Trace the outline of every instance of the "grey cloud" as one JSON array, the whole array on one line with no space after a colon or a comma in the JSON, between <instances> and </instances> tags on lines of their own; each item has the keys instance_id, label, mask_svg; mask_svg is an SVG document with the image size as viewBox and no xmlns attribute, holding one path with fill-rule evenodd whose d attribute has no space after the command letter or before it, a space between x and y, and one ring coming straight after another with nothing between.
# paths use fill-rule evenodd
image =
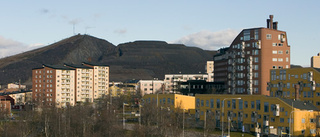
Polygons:
<instances>
[{"instance_id":1,"label":"grey cloud","mask_svg":"<svg viewBox=\"0 0 320 137\"><path fill-rule=\"evenodd\" d=\"M218 31L217 32L207 31L202 31L192 34L185 36L177 40L172 42L173 43L180 43L189 46L194 46L199 47L203 49L210 50L216 50L222 47L225 47L230 45L233 40L239 32L235 30L229 29L226 30Z\"/></svg>"},{"instance_id":2,"label":"grey cloud","mask_svg":"<svg viewBox=\"0 0 320 137\"><path fill-rule=\"evenodd\" d=\"M123 34L127 33L127 30L125 29L118 29L114 31L114 33L119 34Z\"/></svg>"},{"instance_id":3,"label":"grey cloud","mask_svg":"<svg viewBox=\"0 0 320 137\"><path fill-rule=\"evenodd\" d=\"M78 18L74 18L76 19L69 20L69 22L67 23L75 25L76 24L80 24L78 23L82 22L82 20Z\"/></svg>"},{"instance_id":4,"label":"grey cloud","mask_svg":"<svg viewBox=\"0 0 320 137\"><path fill-rule=\"evenodd\" d=\"M50 13L49 12L49 10L47 9L41 9L40 12L44 14Z\"/></svg>"},{"instance_id":5,"label":"grey cloud","mask_svg":"<svg viewBox=\"0 0 320 137\"><path fill-rule=\"evenodd\" d=\"M33 44L29 45L13 40L5 38L1 36L0 37L0 58L1 58L17 54L23 52L33 49L38 48L43 46L45 44Z\"/></svg>"}]
</instances>

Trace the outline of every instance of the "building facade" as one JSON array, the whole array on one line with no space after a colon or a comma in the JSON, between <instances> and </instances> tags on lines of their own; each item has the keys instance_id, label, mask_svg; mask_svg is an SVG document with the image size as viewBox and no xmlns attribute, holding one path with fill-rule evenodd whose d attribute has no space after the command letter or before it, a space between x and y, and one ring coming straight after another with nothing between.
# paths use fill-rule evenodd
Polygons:
<instances>
[{"instance_id":1,"label":"building facade","mask_svg":"<svg viewBox=\"0 0 320 137\"><path fill-rule=\"evenodd\" d=\"M104 95L108 94L109 89L109 66L107 65L100 64L86 63L82 63L82 65L90 67L93 69L93 78L92 76L93 82L93 99L97 99L102 97Z\"/></svg>"},{"instance_id":2,"label":"building facade","mask_svg":"<svg viewBox=\"0 0 320 137\"><path fill-rule=\"evenodd\" d=\"M172 110L177 109L184 109L189 112L193 111L195 108L195 98L194 96L190 96L175 94L146 94L143 98L146 104L147 103L153 103L159 107L168 107Z\"/></svg>"},{"instance_id":3,"label":"building facade","mask_svg":"<svg viewBox=\"0 0 320 137\"><path fill-rule=\"evenodd\" d=\"M96 99L100 98L104 95L108 93L109 67L105 66L99 66L90 64L88 65L74 65L66 64L64 65L45 65L41 68L34 68L32 71L32 83L33 81L32 90L33 96L32 94L33 101L38 103L38 105L51 106L61 107L72 106L79 102L92 102Z\"/></svg>"},{"instance_id":4,"label":"building facade","mask_svg":"<svg viewBox=\"0 0 320 137\"><path fill-rule=\"evenodd\" d=\"M208 75L208 82L214 82L214 61L207 61L206 68L206 72Z\"/></svg>"},{"instance_id":5,"label":"building facade","mask_svg":"<svg viewBox=\"0 0 320 137\"><path fill-rule=\"evenodd\" d=\"M230 123L231 131L239 131L259 133L261 135L276 135L281 136L288 135L290 131L293 136L314 136L319 135L319 125L317 125L320 114L319 109L314 106L314 105L297 100L274 97L269 97L262 95L228 95L196 94L195 98L196 100L196 117L202 120L206 119L208 123L214 123L211 126L222 129L222 122L224 123L223 128L226 132L228 123Z\"/></svg>"},{"instance_id":6,"label":"building facade","mask_svg":"<svg viewBox=\"0 0 320 137\"><path fill-rule=\"evenodd\" d=\"M164 84L165 86L165 90L171 92L169 93L174 93L178 92L178 83L181 82L186 82L188 80L203 80L207 81L209 80L208 76L209 78L208 74L165 74Z\"/></svg>"},{"instance_id":7,"label":"building facade","mask_svg":"<svg viewBox=\"0 0 320 137\"><path fill-rule=\"evenodd\" d=\"M277 69L290 68L290 46L288 45L286 32L277 29L277 22L273 22L273 17L274 16L270 15L270 19L267 20L267 28L259 28L245 29L241 31L228 48L224 48L219 50L217 55L214 56L214 78L216 82L223 82L227 85L227 89L229 94L250 94L269 95L269 93L266 89L268 80L269 82L270 72L269 74L270 69Z\"/></svg>"},{"instance_id":8,"label":"building facade","mask_svg":"<svg viewBox=\"0 0 320 137\"><path fill-rule=\"evenodd\" d=\"M33 95L33 101L43 106L51 106L64 107L69 105L71 106L75 105L75 84L74 80L75 76L75 70L64 66L52 65L43 65L43 67L41 68L36 68L32 70L32 80L33 84L32 86L33 92L32 97Z\"/></svg>"},{"instance_id":9,"label":"building facade","mask_svg":"<svg viewBox=\"0 0 320 137\"><path fill-rule=\"evenodd\" d=\"M268 90L270 90L270 96L272 96L284 98L301 100L302 101L311 103L320 109L320 69L318 68L292 68L290 69L285 69L277 70L279 69L274 69L270 71L270 81L268 84Z\"/></svg>"},{"instance_id":10,"label":"building facade","mask_svg":"<svg viewBox=\"0 0 320 137\"><path fill-rule=\"evenodd\" d=\"M138 90L139 90L141 95L143 96L147 94L151 94L162 93L163 91L163 86L164 88L163 83L165 83L161 80L140 80L138 83Z\"/></svg>"},{"instance_id":11,"label":"building facade","mask_svg":"<svg viewBox=\"0 0 320 137\"><path fill-rule=\"evenodd\" d=\"M311 67L318 68L320 68L320 53L318 53L317 56L312 56L311 59Z\"/></svg>"}]
</instances>

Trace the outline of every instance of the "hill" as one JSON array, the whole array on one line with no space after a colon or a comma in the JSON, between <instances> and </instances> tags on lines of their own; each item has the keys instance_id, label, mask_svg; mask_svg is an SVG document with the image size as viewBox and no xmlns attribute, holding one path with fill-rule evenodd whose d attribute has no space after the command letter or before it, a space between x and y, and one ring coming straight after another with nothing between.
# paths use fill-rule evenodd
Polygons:
<instances>
[{"instance_id":1,"label":"hill","mask_svg":"<svg viewBox=\"0 0 320 137\"><path fill-rule=\"evenodd\" d=\"M199 73L199 71L204 72L205 64L207 60L212 60L212 55L216 52L202 50L202 49L194 47L189 47L179 44L171 44L161 41L137 41L120 44L116 46L105 40L87 35L76 35L50 45L37 49L12 56L6 58L0 59L0 84L4 84L21 80L23 84L31 85L31 78L32 68L40 67L44 64L61 64L66 63L79 64L85 61L87 62L102 63L106 64L110 66L110 81L123 81L131 79L151 79L156 78L163 79L165 73L176 73L180 72L185 73Z\"/></svg>"}]
</instances>

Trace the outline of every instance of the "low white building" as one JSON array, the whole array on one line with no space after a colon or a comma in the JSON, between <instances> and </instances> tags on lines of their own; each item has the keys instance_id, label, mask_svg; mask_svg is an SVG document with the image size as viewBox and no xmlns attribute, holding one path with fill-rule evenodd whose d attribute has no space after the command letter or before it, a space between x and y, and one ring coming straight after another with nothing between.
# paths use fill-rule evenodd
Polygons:
<instances>
[{"instance_id":1,"label":"low white building","mask_svg":"<svg viewBox=\"0 0 320 137\"><path fill-rule=\"evenodd\" d=\"M138 88L140 92L140 93L143 97L145 94L151 94L162 93L164 85L164 81L160 80L140 80L138 83Z\"/></svg>"},{"instance_id":2,"label":"low white building","mask_svg":"<svg viewBox=\"0 0 320 137\"><path fill-rule=\"evenodd\" d=\"M189 80L207 80L205 81L209 82L209 78L208 80L209 75L207 74L165 74L164 84L165 86L165 90L171 92L176 92L177 90L177 86L178 82L185 82Z\"/></svg>"}]
</instances>

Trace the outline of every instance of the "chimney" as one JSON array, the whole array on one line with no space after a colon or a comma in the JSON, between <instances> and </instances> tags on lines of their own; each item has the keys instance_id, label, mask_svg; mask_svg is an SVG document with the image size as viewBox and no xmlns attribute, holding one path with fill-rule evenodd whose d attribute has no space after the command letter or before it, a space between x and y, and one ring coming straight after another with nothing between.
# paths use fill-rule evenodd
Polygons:
<instances>
[{"instance_id":1,"label":"chimney","mask_svg":"<svg viewBox=\"0 0 320 137\"><path fill-rule=\"evenodd\" d=\"M278 29L278 22L273 22L273 29L276 30Z\"/></svg>"},{"instance_id":2,"label":"chimney","mask_svg":"<svg viewBox=\"0 0 320 137\"><path fill-rule=\"evenodd\" d=\"M267 19L267 28L270 28L270 19Z\"/></svg>"},{"instance_id":3,"label":"chimney","mask_svg":"<svg viewBox=\"0 0 320 137\"><path fill-rule=\"evenodd\" d=\"M269 15L270 20L269 25L270 25L269 28L272 29L273 29L273 15Z\"/></svg>"},{"instance_id":4,"label":"chimney","mask_svg":"<svg viewBox=\"0 0 320 137\"><path fill-rule=\"evenodd\" d=\"M300 100L299 97L299 93L300 85L299 84L295 84L294 88L295 86L295 98L296 100Z\"/></svg>"}]
</instances>

